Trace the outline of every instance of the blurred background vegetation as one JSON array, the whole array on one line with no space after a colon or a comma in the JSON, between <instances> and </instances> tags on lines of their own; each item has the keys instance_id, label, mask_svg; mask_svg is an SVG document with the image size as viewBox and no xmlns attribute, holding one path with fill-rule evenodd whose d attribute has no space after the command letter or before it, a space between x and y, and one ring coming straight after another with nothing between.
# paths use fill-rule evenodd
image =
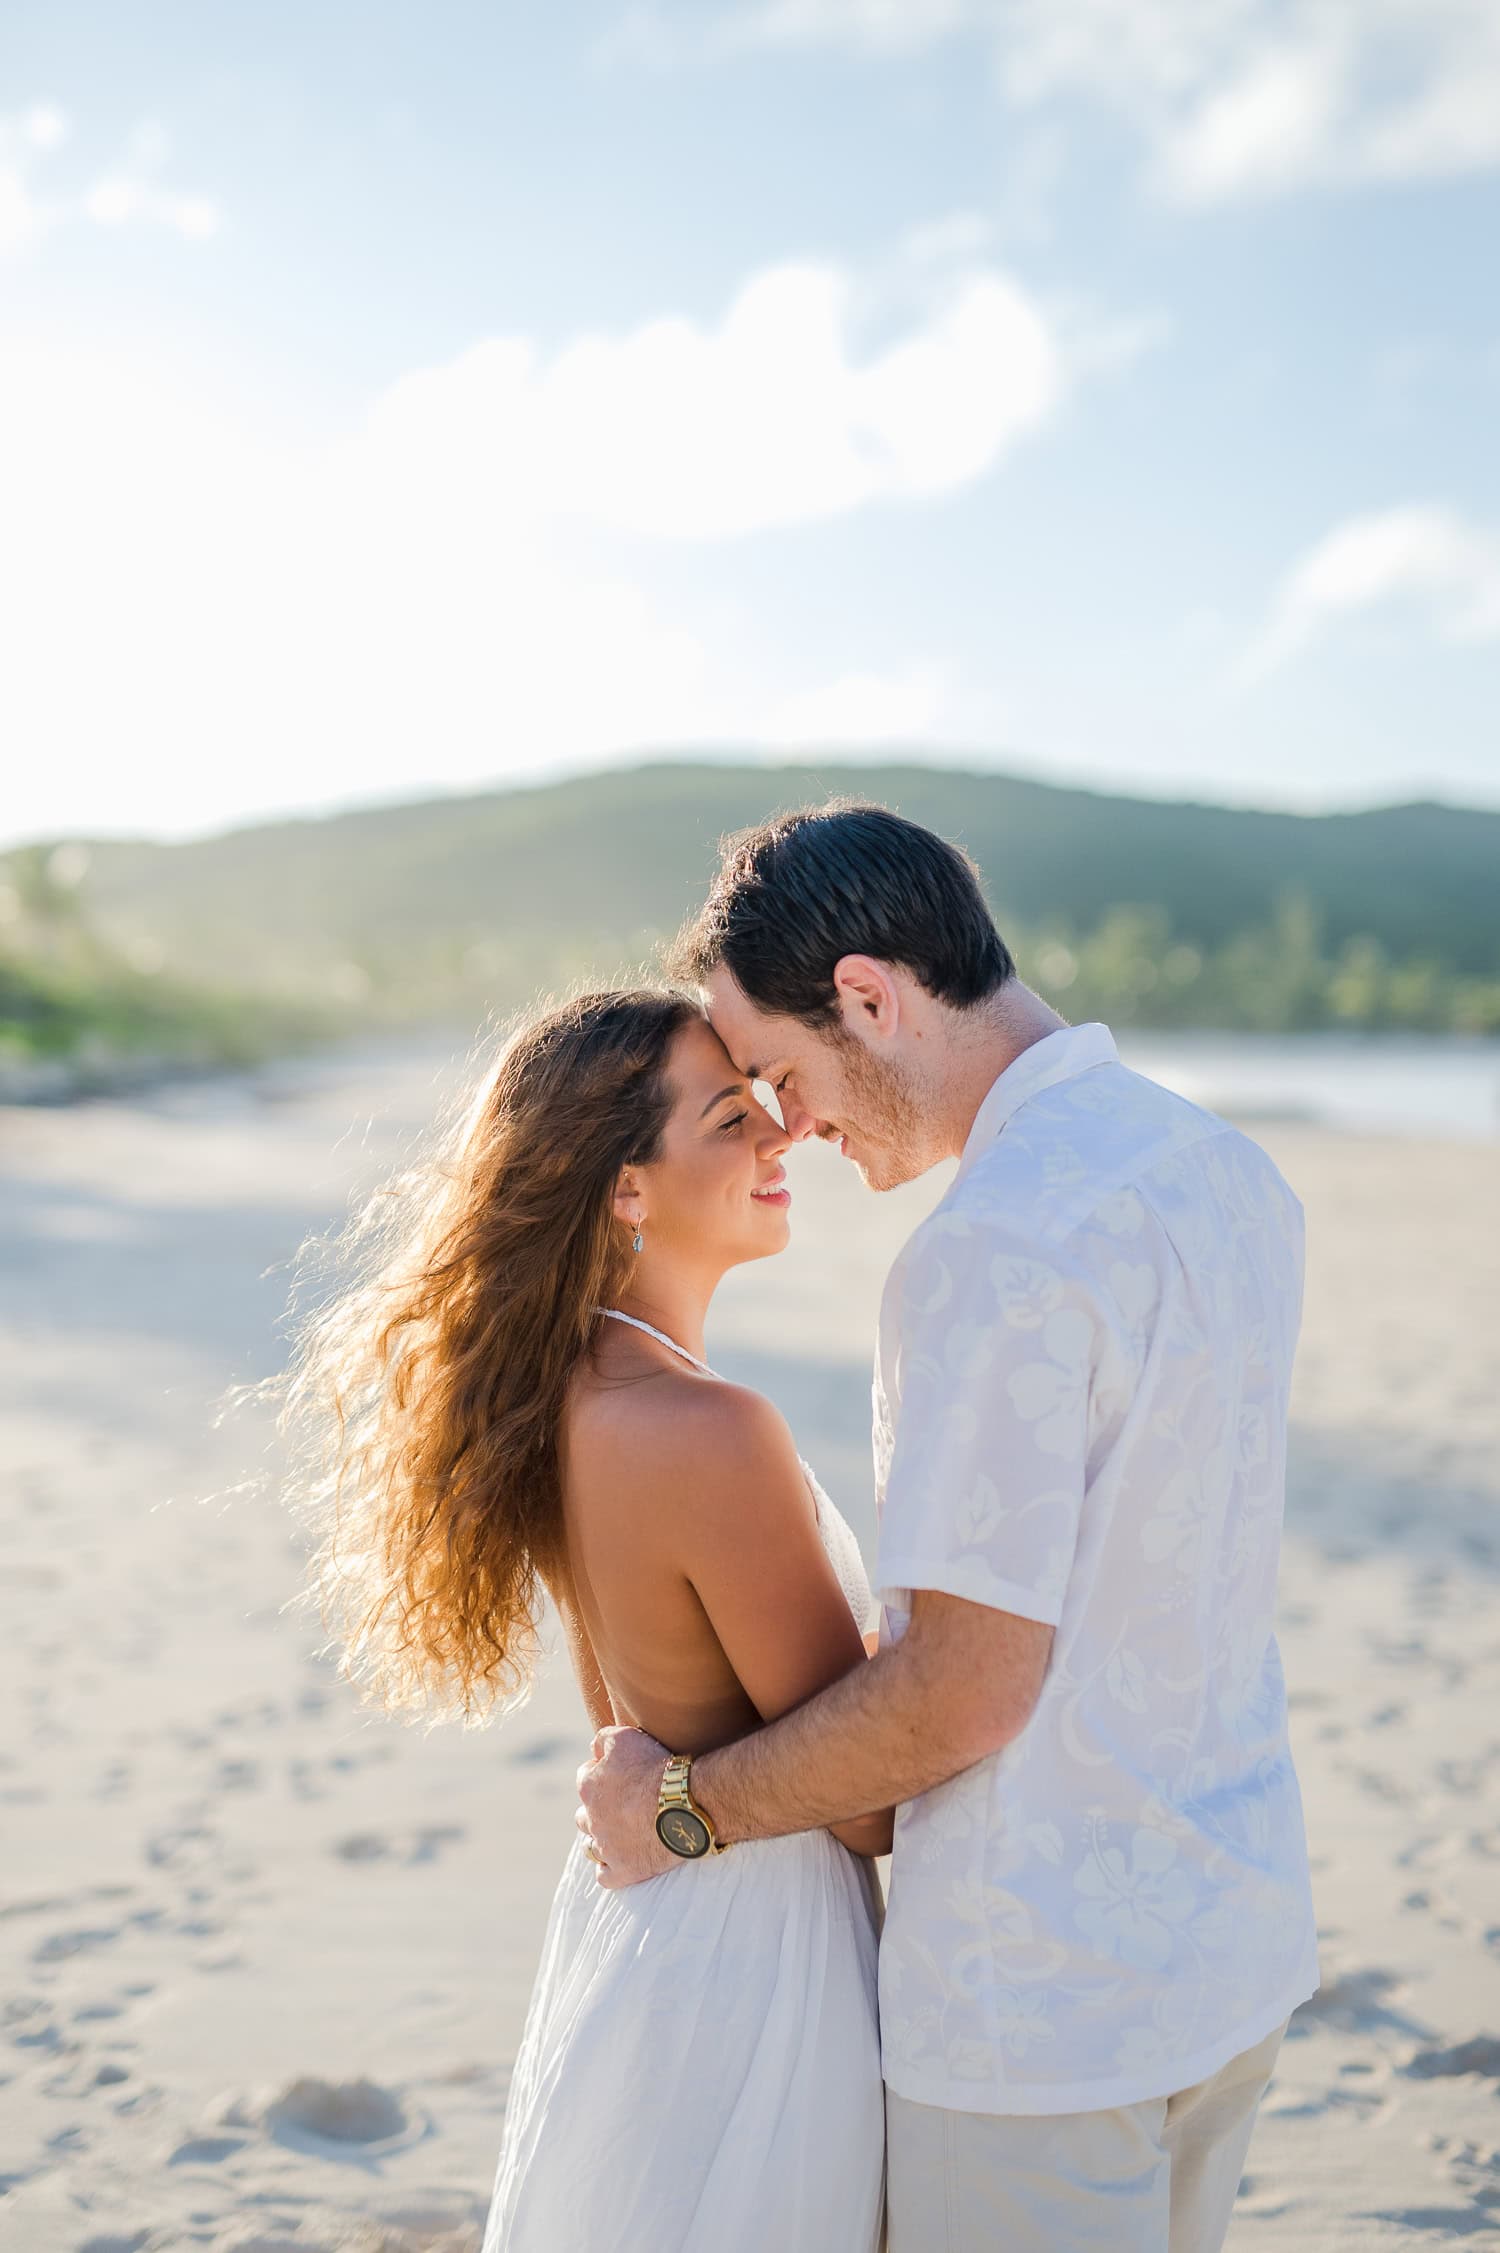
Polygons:
<instances>
[{"instance_id":1,"label":"blurred background vegetation","mask_svg":"<svg viewBox=\"0 0 1500 2253\"><path fill-rule=\"evenodd\" d=\"M1425 804L1310 816L1138 799L925 766L812 767L661 763L534 788L425 801L251 827L181 844L64 839L0 854L0 1073L67 1090L175 1069L231 1065L357 1031L443 1022L469 1027L543 989L637 973L705 891L723 834L783 807L839 795L874 797L962 843L980 864L998 920L1030 981L1073 1020L1098 1016L1120 1025L1276 1032L1352 1030L1500 1034L1500 813Z\"/></svg>"}]
</instances>

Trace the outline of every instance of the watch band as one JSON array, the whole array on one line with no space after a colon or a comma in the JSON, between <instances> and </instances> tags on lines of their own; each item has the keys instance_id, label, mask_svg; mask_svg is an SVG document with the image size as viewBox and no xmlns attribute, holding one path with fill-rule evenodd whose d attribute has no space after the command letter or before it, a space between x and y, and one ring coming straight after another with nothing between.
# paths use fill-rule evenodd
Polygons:
<instances>
[{"instance_id":1,"label":"watch band","mask_svg":"<svg viewBox=\"0 0 1500 2253\"><path fill-rule=\"evenodd\" d=\"M671 1842L662 1831L660 1817L673 1811L681 1811L695 1818L707 1834L708 1841L707 1852L717 1854L728 1850L726 1844L718 1840L711 1819L692 1797L690 1783L693 1755L673 1755L668 1759L663 1775L658 1804L658 1833L670 1847ZM701 1858L696 1855L682 1858Z\"/></svg>"}]
</instances>

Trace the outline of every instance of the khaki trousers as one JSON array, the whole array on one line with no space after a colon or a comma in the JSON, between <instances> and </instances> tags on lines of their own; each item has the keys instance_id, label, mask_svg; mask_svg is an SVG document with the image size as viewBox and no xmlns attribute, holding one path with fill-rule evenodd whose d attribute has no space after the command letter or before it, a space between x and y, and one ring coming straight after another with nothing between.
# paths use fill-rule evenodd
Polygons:
<instances>
[{"instance_id":1,"label":"khaki trousers","mask_svg":"<svg viewBox=\"0 0 1500 2253\"><path fill-rule=\"evenodd\" d=\"M994 2115L921 2105L887 2090L888 2253L1217 2253L1224 2239L1259 2104L1285 2031L1283 2026L1206 2081L1168 2096L1113 2110L1041 2116Z\"/></svg>"}]
</instances>

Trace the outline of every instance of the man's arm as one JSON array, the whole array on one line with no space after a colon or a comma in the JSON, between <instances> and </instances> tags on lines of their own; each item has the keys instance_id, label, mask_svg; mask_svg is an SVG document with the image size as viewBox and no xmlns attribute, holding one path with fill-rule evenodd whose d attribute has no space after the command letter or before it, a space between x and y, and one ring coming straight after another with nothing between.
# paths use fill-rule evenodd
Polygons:
<instances>
[{"instance_id":1,"label":"man's arm","mask_svg":"<svg viewBox=\"0 0 1500 2253\"><path fill-rule=\"evenodd\" d=\"M694 1791L727 1841L772 1836L817 1827L910 1800L1001 1749L1022 1732L1040 1692L1054 1633L1052 1627L933 1590L915 1593L906 1637L771 1727L694 1762Z\"/></svg>"},{"instance_id":2,"label":"man's arm","mask_svg":"<svg viewBox=\"0 0 1500 2253\"><path fill-rule=\"evenodd\" d=\"M726 1843L831 1826L918 1796L1015 1740L1029 1719L1043 1683L1054 1631L1045 1624L933 1590L917 1590L906 1637L764 1729L693 1761L692 1790ZM665 1749L636 1731L606 1730L594 1741L599 1757L580 1772L580 1828L591 1834L604 1858L600 1884L617 1889L675 1865L652 1829Z\"/></svg>"}]
</instances>

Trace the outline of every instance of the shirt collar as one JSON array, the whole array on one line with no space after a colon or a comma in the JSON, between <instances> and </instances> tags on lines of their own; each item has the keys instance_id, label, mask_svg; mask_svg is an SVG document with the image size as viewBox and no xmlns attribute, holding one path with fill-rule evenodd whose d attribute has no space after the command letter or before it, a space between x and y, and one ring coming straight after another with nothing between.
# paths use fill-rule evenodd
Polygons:
<instances>
[{"instance_id":1,"label":"shirt collar","mask_svg":"<svg viewBox=\"0 0 1500 2253\"><path fill-rule=\"evenodd\" d=\"M999 1075L981 1104L960 1156L957 1179L965 1174L1023 1104L1046 1089L1100 1065L1119 1061L1117 1047L1107 1026L1097 1021L1056 1030L1022 1051Z\"/></svg>"}]
</instances>

